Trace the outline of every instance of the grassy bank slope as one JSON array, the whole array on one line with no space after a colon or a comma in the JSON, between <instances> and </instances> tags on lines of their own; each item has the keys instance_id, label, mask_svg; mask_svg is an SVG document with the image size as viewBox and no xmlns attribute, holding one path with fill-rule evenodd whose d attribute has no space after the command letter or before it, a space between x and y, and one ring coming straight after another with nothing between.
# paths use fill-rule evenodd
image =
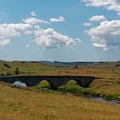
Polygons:
<instances>
[{"instance_id":1,"label":"grassy bank slope","mask_svg":"<svg viewBox=\"0 0 120 120\"><path fill-rule=\"evenodd\" d=\"M120 118L120 107L116 107L112 105L109 105L105 103L102 103L90 101L82 97L71 96L63 95L56 93L39 93L28 90L18 89L14 89L7 85L2 83L0 83L0 120L119 120Z\"/></svg>"},{"instance_id":2,"label":"grassy bank slope","mask_svg":"<svg viewBox=\"0 0 120 120\"><path fill-rule=\"evenodd\" d=\"M24 75L30 74L31 75L40 75L47 74L45 75L50 74L56 72L54 71L63 70L59 68L59 69L57 68L45 65L42 64L37 62L25 62L15 61L11 62L5 61L0 61L0 74L3 74L1 73L6 74L7 72L11 72L9 73L14 74L15 69L18 68L19 68L20 74L21 76L21 74ZM12 68L8 68L3 65L6 64Z\"/></svg>"},{"instance_id":3,"label":"grassy bank slope","mask_svg":"<svg viewBox=\"0 0 120 120\"><path fill-rule=\"evenodd\" d=\"M58 90L59 91L65 93L72 93L72 94L80 96L81 95L89 96L94 97L101 97L105 99L110 100L117 99L120 95L120 80L115 80L105 79L101 80L103 79L97 79L96 81L96 79L90 84L89 88L83 88L79 86L76 82L72 80L67 83L68 84L59 87ZM40 88L40 85L37 87L34 88L38 89ZM40 82L41 86L42 84ZM43 85L45 86L44 83Z\"/></svg>"}]
</instances>

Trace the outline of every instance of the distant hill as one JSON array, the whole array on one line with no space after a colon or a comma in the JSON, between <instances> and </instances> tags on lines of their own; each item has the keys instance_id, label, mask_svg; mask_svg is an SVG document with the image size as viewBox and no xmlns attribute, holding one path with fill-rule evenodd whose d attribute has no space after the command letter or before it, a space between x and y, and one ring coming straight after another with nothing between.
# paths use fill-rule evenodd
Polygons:
<instances>
[{"instance_id":1,"label":"distant hill","mask_svg":"<svg viewBox=\"0 0 120 120\"><path fill-rule=\"evenodd\" d=\"M119 61L117 62L101 62L103 61L99 62L65 62L53 61L55 62L47 61L41 61L39 62L45 65L53 66L58 67L71 67L75 65L79 67L114 67L115 65L120 63Z\"/></svg>"}]
</instances>

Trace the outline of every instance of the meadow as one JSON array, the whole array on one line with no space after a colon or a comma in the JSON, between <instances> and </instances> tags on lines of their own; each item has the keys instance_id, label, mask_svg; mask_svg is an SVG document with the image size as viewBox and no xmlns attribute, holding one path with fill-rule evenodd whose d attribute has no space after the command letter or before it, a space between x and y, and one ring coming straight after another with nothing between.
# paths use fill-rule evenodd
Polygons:
<instances>
[{"instance_id":1,"label":"meadow","mask_svg":"<svg viewBox=\"0 0 120 120\"><path fill-rule=\"evenodd\" d=\"M96 64L81 65L78 69L66 68L62 68L54 67L37 63L22 63L17 61L11 62L0 61L0 73L4 73L11 72L14 76L14 71L17 66L21 72L19 75L27 75L28 73L31 75L84 75L88 76L91 75L96 77L99 79L95 79L90 85L89 88L82 88L76 84L76 82L72 80L65 85L58 88L58 91L52 91L54 90L45 89L50 87L47 81L46 80L42 81L39 85L31 88L25 89L11 88L11 85L9 84L4 83L0 82L0 120L57 120L55 119L64 120L120 120L120 107L101 102L93 101L89 100L84 97L84 95L99 96L103 97L106 99L116 99L119 95L120 97L120 74L114 72L114 66L118 63L109 62L102 64L94 63ZM4 66L4 64L8 64L11 68L8 68ZM74 93L74 95L68 94L66 94L70 92L70 93ZM117 71L119 71L119 67L118 66Z\"/></svg>"}]
</instances>

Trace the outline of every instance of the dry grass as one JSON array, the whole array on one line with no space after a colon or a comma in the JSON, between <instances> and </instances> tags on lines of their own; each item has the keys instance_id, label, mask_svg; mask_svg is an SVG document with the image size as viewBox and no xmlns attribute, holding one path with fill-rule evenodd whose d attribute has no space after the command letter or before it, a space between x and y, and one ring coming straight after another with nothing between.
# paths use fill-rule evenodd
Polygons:
<instances>
[{"instance_id":1,"label":"dry grass","mask_svg":"<svg viewBox=\"0 0 120 120\"><path fill-rule=\"evenodd\" d=\"M20 89L14 89L12 88L8 85L1 83L0 84L0 120L120 120L120 107L118 107L104 103L103 103L92 101L87 100L86 98L73 96L65 95L58 93L38 93L33 91ZM21 71L25 72L26 75L28 71L32 76L32 74L39 75L80 75L80 76L84 75L90 76L88 75L104 78L106 79L101 79L93 81L91 85L91 87L95 87L96 92L103 92L107 94L110 93L112 94L120 92L119 86L120 84L116 84L116 82L119 82L120 74L113 73L112 69L115 64L116 63L110 63L102 64L102 66L98 64L87 66L78 68L80 69L61 69L47 66L37 63L30 63L10 62L5 62L13 68L9 69L3 66L4 62L0 62L0 73L11 72L13 72L16 67L19 67Z\"/></svg>"},{"instance_id":2,"label":"dry grass","mask_svg":"<svg viewBox=\"0 0 120 120\"><path fill-rule=\"evenodd\" d=\"M18 89L14 89L7 85L1 84L0 85L0 120L120 120L120 107L116 107L112 105L109 105L105 103L96 102L90 101L82 97L71 96L63 95L56 93L39 93L28 90Z\"/></svg>"},{"instance_id":3,"label":"dry grass","mask_svg":"<svg viewBox=\"0 0 120 120\"><path fill-rule=\"evenodd\" d=\"M111 95L118 95L116 94L120 95L120 80L117 80L103 79L104 80L100 79L98 80L94 80L91 85L91 87L93 87L95 89L96 93L101 93Z\"/></svg>"},{"instance_id":4,"label":"dry grass","mask_svg":"<svg viewBox=\"0 0 120 120\"><path fill-rule=\"evenodd\" d=\"M25 75L29 73L31 75L76 75L83 76L81 75L87 76L85 75L89 76L104 77L111 77L116 78L120 77L120 74L117 74L113 72L113 67L114 67L116 63L112 62L108 62L107 64L107 62L103 64L103 63L101 64L99 63L84 65L79 66L79 69L62 68L51 67L49 66L38 63L22 63L18 61L10 62L0 61L0 73L4 73L9 72L13 73L14 69L18 67L20 71L22 71ZM9 69L2 65L5 63L7 64L12 67L10 68L12 69Z\"/></svg>"}]
</instances>

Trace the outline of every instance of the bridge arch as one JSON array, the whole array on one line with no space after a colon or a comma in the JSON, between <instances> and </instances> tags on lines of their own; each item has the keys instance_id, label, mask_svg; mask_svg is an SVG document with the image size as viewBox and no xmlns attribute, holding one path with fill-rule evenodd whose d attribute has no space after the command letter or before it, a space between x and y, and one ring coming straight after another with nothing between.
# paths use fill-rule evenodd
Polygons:
<instances>
[{"instance_id":1,"label":"bridge arch","mask_svg":"<svg viewBox=\"0 0 120 120\"><path fill-rule=\"evenodd\" d=\"M58 87L55 83L55 82L53 78L49 78L49 77L45 79L49 84L50 85L50 89L58 90L57 89Z\"/></svg>"},{"instance_id":2,"label":"bridge arch","mask_svg":"<svg viewBox=\"0 0 120 120\"><path fill-rule=\"evenodd\" d=\"M38 85L43 88L49 88L54 85L53 84L51 81L44 79L40 81Z\"/></svg>"},{"instance_id":3,"label":"bridge arch","mask_svg":"<svg viewBox=\"0 0 120 120\"><path fill-rule=\"evenodd\" d=\"M77 81L73 79L69 79L65 84L66 85L74 86L79 84L78 83Z\"/></svg>"},{"instance_id":4,"label":"bridge arch","mask_svg":"<svg viewBox=\"0 0 120 120\"><path fill-rule=\"evenodd\" d=\"M27 87L31 85L28 84L30 83L25 80L15 80L21 82L21 83L25 83Z\"/></svg>"}]
</instances>

